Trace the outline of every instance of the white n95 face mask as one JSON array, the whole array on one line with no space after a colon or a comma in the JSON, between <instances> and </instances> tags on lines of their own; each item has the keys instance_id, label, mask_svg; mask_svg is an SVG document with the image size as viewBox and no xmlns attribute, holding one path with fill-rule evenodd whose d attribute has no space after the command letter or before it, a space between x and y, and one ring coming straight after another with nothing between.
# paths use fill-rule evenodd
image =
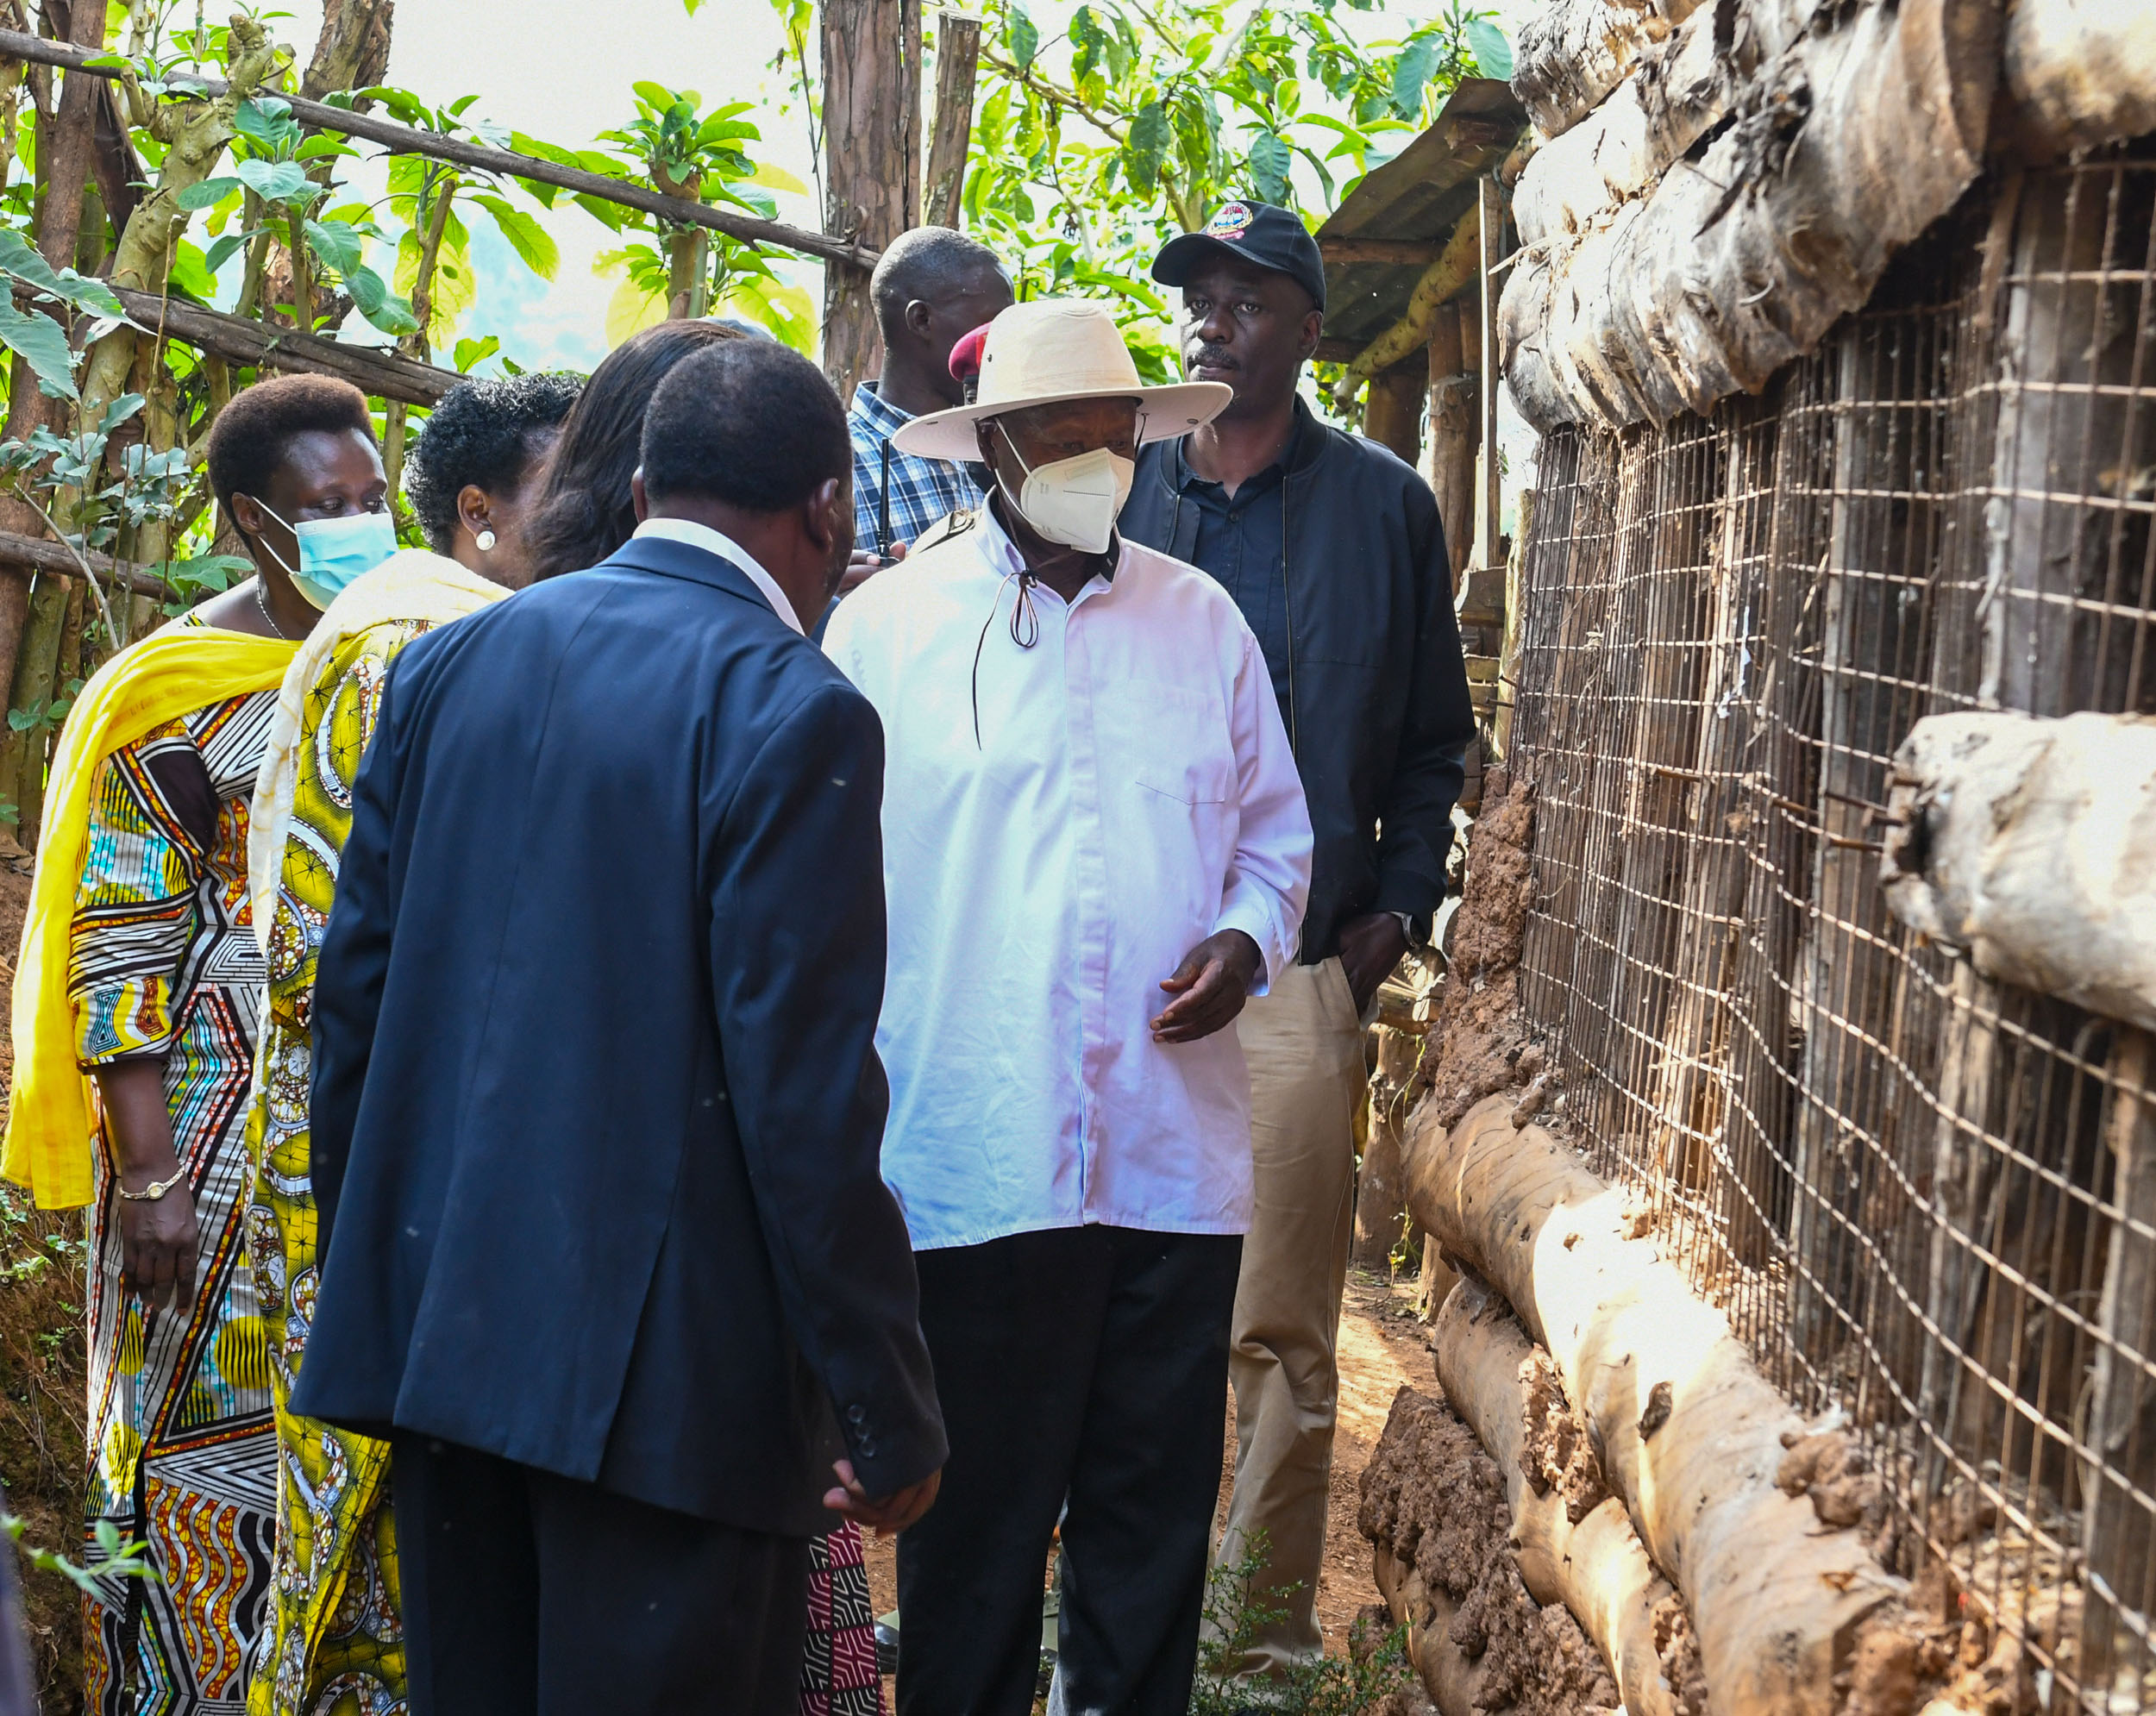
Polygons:
<instances>
[{"instance_id":1,"label":"white n95 face mask","mask_svg":"<svg viewBox=\"0 0 2156 1716\"><path fill-rule=\"evenodd\" d=\"M1046 464L1036 469L1028 467L1006 430L1006 443L1026 475L1019 495L1013 498L1018 511L1045 539L1091 554L1101 554L1109 547L1113 524L1130 492L1134 475L1134 460L1103 448Z\"/></svg>"}]
</instances>

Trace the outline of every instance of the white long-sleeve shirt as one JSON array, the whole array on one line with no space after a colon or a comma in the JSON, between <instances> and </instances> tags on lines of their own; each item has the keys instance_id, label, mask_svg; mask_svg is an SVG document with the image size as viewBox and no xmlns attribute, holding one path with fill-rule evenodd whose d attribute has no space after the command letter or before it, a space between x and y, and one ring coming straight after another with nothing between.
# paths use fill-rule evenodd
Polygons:
<instances>
[{"instance_id":1,"label":"white long-sleeve shirt","mask_svg":"<svg viewBox=\"0 0 2156 1716\"><path fill-rule=\"evenodd\" d=\"M1294 960L1309 879L1313 839L1300 784L1263 656L1233 602L1211 578L1165 555L1125 542L1112 581L1095 577L1069 606L1044 586L1030 592L1039 637L1025 649L1012 636L1019 556L984 508L978 524L879 573L837 606L826 634L826 652L879 710L887 740L883 826L890 933L887 993L877 1040L893 1090L881 1162L918 1249L976 1243L1008 1234L1095 1223L1174 1233L1243 1233L1249 1225L1252 1187L1247 1072L1233 1027L1190 1044L1156 1044L1150 1023L1173 998L1159 986L1194 946L1220 930L1240 929L1253 937L1269 974Z\"/></svg>"}]
</instances>

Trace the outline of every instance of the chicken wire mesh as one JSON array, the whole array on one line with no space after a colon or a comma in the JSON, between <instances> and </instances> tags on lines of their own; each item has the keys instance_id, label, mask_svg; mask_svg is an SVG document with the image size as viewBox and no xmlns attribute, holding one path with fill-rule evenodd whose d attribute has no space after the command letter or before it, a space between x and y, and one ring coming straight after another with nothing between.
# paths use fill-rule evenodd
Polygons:
<instances>
[{"instance_id":1,"label":"chicken wire mesh","mask_svg":"<svg viewBox=\"0 0 2156 1716\"><path fill-rule=\"evenodd\" d=\"M1766 392L1654 430L1560 432L1544 441L1521 572L1511 763L1538 791L1535 880L1520 993L1565 1081L1558 1124L1653 1212L1660 1235L1790 1396L1808 1411L1840 1410L1874 1441L1895 1503L1882 1551L1908 1575L1931 1562L2025 1650L2019 1708L2156 1710L2156 1055L2145 1035L2036 993L2000 986L1902 928L1887 910L1877 874L1893 752L1921 717L1960 708L2156 713L2156 154L2144 146L1979 186L1953 218L1902 256L1871 304Z\"/></svg>"}]
</instances>

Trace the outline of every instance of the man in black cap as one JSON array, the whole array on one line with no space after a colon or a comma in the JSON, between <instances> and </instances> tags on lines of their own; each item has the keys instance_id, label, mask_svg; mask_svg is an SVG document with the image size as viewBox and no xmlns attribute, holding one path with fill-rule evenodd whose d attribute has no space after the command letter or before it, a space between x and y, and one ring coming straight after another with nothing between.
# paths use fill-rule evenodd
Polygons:
<instances>
[{"instance_id":1,"label":"man in black cap","mask_svg":"<svg viewBox=\"0 0 2156 1716\"><path fill-rule=\"evenodd\" d=\"M1435 497L1413 468L1376 443L1319 423L1296 392L1320 335L1326 289L1319 248L1295 214L1262 204L1233 202L1161 250L1152 277L1182 290L1187 378L1227 383L1235 398L1217 418L1181 439L1144 448L1119 526L1128 538L1201 567L1227 588L1261 643L1297 760L1315 835L1314 870L1298 964L1248 1005L1238 1024L1250 1072L1257 1202L1242 1262L1230 1358L1240 1445L1222 1562L1232 1566L1260 1531L1269 1542L1268 1585L1288 1613L1244 1664L1257 1674L1322 1651L1313 1606L1322 1556L1337 1393L1335 1342L1352 1222L1354 1118L1366 1085L1361 1017L1402 953L1425 936L1443 894L1453 810L1473 725Z\"/></svg>"}]
</instances>

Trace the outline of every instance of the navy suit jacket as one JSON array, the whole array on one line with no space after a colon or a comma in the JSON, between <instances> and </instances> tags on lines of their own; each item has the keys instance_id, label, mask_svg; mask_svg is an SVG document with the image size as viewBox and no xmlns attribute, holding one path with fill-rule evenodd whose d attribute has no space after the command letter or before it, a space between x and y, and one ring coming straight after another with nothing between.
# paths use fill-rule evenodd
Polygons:
<instances>
[{"instance_id":1,"label":"navy suit jacket","mask_svg":"<svg viewBox=\"0 0 2156 1716\"><path fill-rule=\"evenodd\" d=\"M740 1528L803 1537L824 1527L830 1460L848 1453L870 1494L887 1494L937 1469L946 1456L905 1223L878 1170L887 1088L873 1043L886 963L881 845L881 728L871 707L729 561L683 543L638 539L598 568L544 583L414 642L394 662L355 804L317 986L311 1160L325 1263L293 1409L358 1431L421 1432Z\"/></svg>"}]
</instances>

